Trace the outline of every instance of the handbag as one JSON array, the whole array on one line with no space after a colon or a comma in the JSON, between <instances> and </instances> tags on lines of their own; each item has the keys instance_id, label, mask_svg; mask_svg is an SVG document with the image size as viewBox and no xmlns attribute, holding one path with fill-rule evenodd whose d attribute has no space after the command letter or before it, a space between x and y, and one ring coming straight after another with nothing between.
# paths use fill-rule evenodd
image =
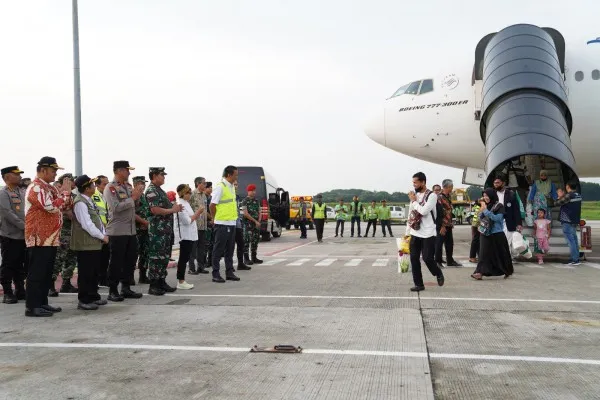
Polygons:
<instances>
[{"instance_id":1,"label":"handbag","mask_svg":"<svg viewBox=\"0 0 600 400\"><path fill-rule=\"evenodd\" d=\"M423 217L418 211L413 209L410 213L408 222L407 223L409 227L416 231L420 230L422 218ZM427 202L429 197L433 192L429 190L427 190L423 199L419 204L422 206ZM435 222L435 217L434 219L433 211L431 211L431 215L434 222Z\"/></svg>"}]
</instances>

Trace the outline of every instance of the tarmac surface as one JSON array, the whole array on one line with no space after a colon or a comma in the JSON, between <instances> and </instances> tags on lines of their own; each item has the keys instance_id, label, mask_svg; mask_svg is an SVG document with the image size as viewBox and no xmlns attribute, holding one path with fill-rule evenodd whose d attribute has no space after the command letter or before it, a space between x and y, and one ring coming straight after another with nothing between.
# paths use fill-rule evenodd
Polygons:
<instances>
[{"instance_id":1,"label":"tarmac surface","mask_svg":"<svg viewBox=\"0 0 600 400\"><path fill-rule=\"evenodd\" d=\"M396 244L394 238L350 238L348 226L344 237L333 238L333 223L328 223L324 243L316 243L314 230L307 240L300 240L298 231L285 231L282 237L260 245L259 255L266 263L238 273L241 282L212 283L209 275L186 276L196 288L159 297L147 295L147 285L137 285L133 288L144 293L143 299L108 304L97 311L77 311L76 295L62 294L50 302L64 310L51 318L25 318L23 301L16 305L0 304L0 399L423 399L600 399L600 258L593 252L582 266L566 267L554 259L541 266L528 262L517 263L512 278L475 281L469 277L475 266L467 263L470 228L462 225L455 230L455 256L465 268L445 268L446 284L441 288L425 268L426 291L411 294L411 273L398 273ZM299 354L250 353L251 346L272 346L283 344L303 347ZM169 269L168 283L175 285L175 269ZM405 226L392 226L399 237ZM600 234L593 243L600 250Z\"/></svg>"}]
</instances>

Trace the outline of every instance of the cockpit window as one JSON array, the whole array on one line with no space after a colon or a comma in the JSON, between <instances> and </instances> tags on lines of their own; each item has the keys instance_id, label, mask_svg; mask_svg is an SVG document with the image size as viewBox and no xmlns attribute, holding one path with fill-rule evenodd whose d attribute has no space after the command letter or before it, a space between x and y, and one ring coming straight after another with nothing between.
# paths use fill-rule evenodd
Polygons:
<instances>
[{"instance_id":1,"label":"cockpit window","mask_svg":"<svg viewBox=\"0 0 600 400\"><path fill-rule=\"evenodd\" d=\"M421 81L414 81L416 82L412 82L408 87L405 92L405 94L417 94L419 90L419 87L421 83Z\"/></svg>"},{"instance_id":2,"label":"cockpit window","mask_svg":"<svg viewBox=\"0 0 600 400\"><path fill-rule=\"evenodd\" d=\"M433 80L431 79L425 79L427 80L423 80L421 86L419 94L423 94L425 93L432 92L433 90Z\"/></svg>"},{"instance_id":3,"label":"cockpit window","mask_svg":"<svg viewBox=\"0 0 600 400\"><path fill-rule=\"evenodd\" d=\"M405 93L406 89L408 88L410 84L408 84L399 88L391 97L394 97L399 96Z\"/></svg>"}]
</instances>

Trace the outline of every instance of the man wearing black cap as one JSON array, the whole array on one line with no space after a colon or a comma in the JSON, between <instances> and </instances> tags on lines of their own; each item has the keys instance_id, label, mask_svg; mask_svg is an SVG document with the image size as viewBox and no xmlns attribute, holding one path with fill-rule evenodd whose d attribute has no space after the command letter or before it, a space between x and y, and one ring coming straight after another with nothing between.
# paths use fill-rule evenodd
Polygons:
<instances>
[{"instance_id":1,"label":"man wearing black cap","mask_svg":"<svg viewBox=\"0 0 600 400\"><path fill-rule=\"evenodd\" d=\"M76 254L70 247L73 212L71 207L66 207L62 210L63 218L63 224L60 235L60 245L57 251L56 259L52 277L53 283L49 293L49 297L57 297L58 293L55 288L55 282L60 272L62 278L62 284L60 288L60 293L77 293L77 289L71 284L71 280L74 274L74 271L77 266L77 258ZM74 176L70 173L65 173L59 177L57 181L63 191L67 191L71 192L75 189ZM69 182L65 183L65 178L69 178ZM76 196L71 194L72 200Z\"/></svg>"},{"instance_id":2,"label":"man wearing black cap","mask_svg":"<svg viewBox=\"0 0 600 400\"><path fill-rule=\"evenodd\" d=\"M165 294L165 292L174 292L176 288L171 287L166 283L167 271L171 250L171 236L173 233L173 215L182 210L182 205L176 203L172 204L167 195L161 187L164 184L166 172L164 167L151 167L149 170L149 177L151 182L144 195L150 211L148 233L149 231L148 262L148 276L150 283L149 294L160 296Z\"/></svg>"},{"instance_id":3,"label":"man wearing black cap","mask_svg":"<svg viewBox=\"0 0 600 400\"><path fill-rule=\"evenodd\" d=\"M0 282L4 291L3 304L13 304L26 298L24 283L26 272L25 266L26 250L24 235L25 226L24 197L19 187L22 171L16 166L3 168L0 172L6 186L0 190L0 252L1 256L0 273ZM14 281L15 291L13 294L12 285Z\"/></svg>"},{"instance_id":4,"label":"man wearing black cap","mask_svg":"<svg viewBox=\"0 0 600 400\"><path fill-rule=\"evenodd\" d=\"M74 215L72 227L71 249L77 253L78 271L78 309L85 310L97 310L99 305L105 305L108 301L102 300L98 292L98 278L102 260L101 254L103 242L107 244L109 240L105 233L105 229L98 209L91 197L96 192L95 184L96 178L91 178L85 174L76 179L75 184L79 192L74 201Z\"/></svg>"},{"instance_id":5,"label":"man wearing black cap","mask_svg":"<svg viewBox=\"0 0 600 400\"><path fill-rule=\"evenodd\" d=\"M135 219L135 206L142 194L141 187L133 188L128 182L130 171L134 169L130 166L128 161L114 161L113 166L115 177L113 181L107 185L104 191L104 196L108 209L108 223L106 229L109 240L110 251L109 276L109 293L108 300L117 302L122 301L126 298L139 298L143 295L131 290L130 283L133 278L137 256L137 245ZM121 281L121 294L117 289Z\"/></svg>"},{"instance_id":6,"label":"man wearing black cap","mask_svg":"<svg viewBox=\"0 0 600 400\"><path fill-rule=\"evenodd\" d=\"M29 254L29 260L26 290L26 316L39 317L47 317L61 311L61 307L54 307L48 304L48 291L52 283L52 275L57 249L60 243L60 233L62 226L62 218L61 211L72 206L71 191L65 191L60 192L51 184L56 178L57 170L62 169L57 163L55 158L46 156L39 161L37 167L37 176L27 190L25 200L25 239ZM70 187L70 179L66 177L65 182L66 186Z\"/></svg>"},{"instance_id":7,"label":"man wearing black cap","mask_svg":"<svg viewBox=\"0 0 600 400\"><path fill-rule=\"evenodd\" d=\"M139 284L148 284L150 282L147 276L148 260L148 243L149 239L148 228L149 223L148 220L149 209L144 195L136 204L135 210L136 216L136 226L138 249L138 259L137 264L139 271ZM137 176L133 178L134 188L141 186L142 190L145 190L147 181L144 176Z\"/></svg>"}]
</instances>

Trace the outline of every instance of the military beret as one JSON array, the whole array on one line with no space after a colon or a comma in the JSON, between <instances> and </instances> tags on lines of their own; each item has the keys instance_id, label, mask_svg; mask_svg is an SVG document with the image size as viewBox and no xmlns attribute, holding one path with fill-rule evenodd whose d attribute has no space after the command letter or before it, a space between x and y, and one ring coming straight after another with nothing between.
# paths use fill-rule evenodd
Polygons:
<instances>
[{"instance_id":1,"label":"military beret","mask_svg":"<svg viewBox=\"0 0 600 400\"><path fill-rule=\"evenodd\" d=\"M246 190L248 192L257 190L256 189L256 185L254 184L248 184Z\"/></svg>"},{"instance_id":2,"label":"military beret","mask_svg":"<svg viewBox=\"0 0 600 400\"><path fill-rule=\"evenodd\" d=\"M148 182L144 176L136 176L132 178L134 184L140 182L144 182L144 183Z\"/></svg>"}]
</instances>

